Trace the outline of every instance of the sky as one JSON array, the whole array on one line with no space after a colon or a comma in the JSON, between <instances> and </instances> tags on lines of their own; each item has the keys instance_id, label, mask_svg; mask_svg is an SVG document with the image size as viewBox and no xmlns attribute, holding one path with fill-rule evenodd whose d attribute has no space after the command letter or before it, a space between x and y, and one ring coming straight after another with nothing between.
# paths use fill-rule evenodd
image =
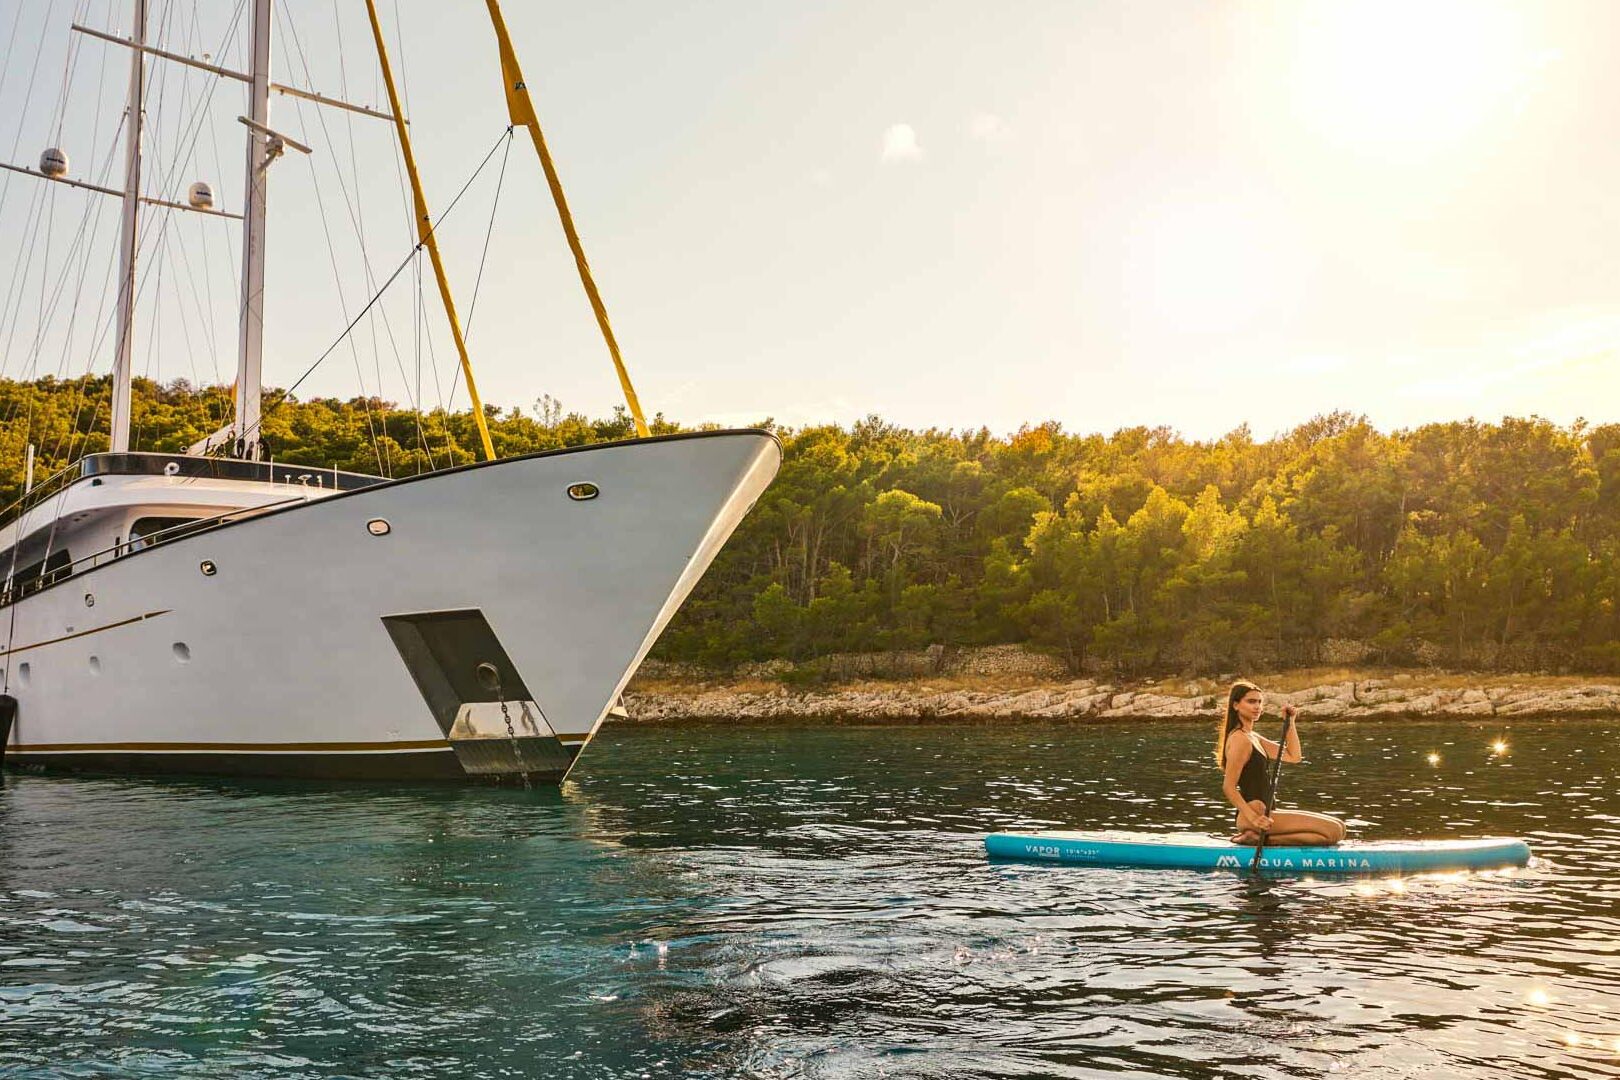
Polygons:
<instances>
[{"instance_id":1,"label":"sky","mask_svg":"<svg viewBox=\"0 0 1620 1080\"><path fill-rule=\"evenodd\" d=\"M1204 439L1246 423L1263 438L1321 413L1344 408L1389 429L1442 420L1537 414L1562 422L1620 418L1620 4L1470 0L1173 3L1154 0L887 3L622 0L573 5L507 1L506 19L642 404L683 423L848 423L871 413L910 427L1013 429L1052 420L1075 432L1161 424ZM477 0L380 0L430 205L437 214L467 185L439 232L484 400L529 409L543 394L593 416L622 400L530 144L509 144L493 34ZM376 394L402 402L466 404L431 278L418 280L394 136L387 123L275 97L270 122L313 148L272 165L265 381L285 387L338 342L299 394ZM0 316L0 376L107 371L118 201L9 174L1 179ZM127 33L130 0L0 0L0 160L32 166L47 145L68 150L72 175L121 184L119 120L130 65L124 49L69 33L71 21ZM235 371L237 225L156 209L145 214L137 373L212 382ZM244 95L237 84L153 60L146 191L179 200L192 179L208 180L222 209L241 207ZM274 78L367 105L383 100L361 0L279 0ZM233 68L246 62L238 0L150 0L157 44ZM341 331L403 260L406 269L348 339Z\"/></svg>"}]
</instances>

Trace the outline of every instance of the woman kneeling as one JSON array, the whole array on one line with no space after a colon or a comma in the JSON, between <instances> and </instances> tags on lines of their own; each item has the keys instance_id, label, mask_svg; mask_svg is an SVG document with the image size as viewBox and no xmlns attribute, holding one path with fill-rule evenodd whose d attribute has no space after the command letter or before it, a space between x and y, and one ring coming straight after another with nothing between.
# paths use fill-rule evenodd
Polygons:
<instances>
[{"instance_id":1,"label":"woman kneeling","mask_svg":"<svg viewBox=\"0 0 1620 1080\"><path fill-rule=\"evenodd\" d=\"M1341 842L1347 833L1341 820L1324 814L1293 810L1266 812L1274 803L1270 762L1280 754L1285 763L1298 763L1303 759L1297 721L1286 725L1285 746L1258 735L1253 729L1264 709L1264 695L1256 685L1240 680L1230 688L1225 718L1217 736L1216 758L1224 773L1223 792L1237 810L1237 834L1232 838L1235 843L1257 845L1263 833L1266 845L1329 846ZM1291 704L1283 708L1284 720L1295 719L1298 711Z\"/></svg>"}]
</instances>

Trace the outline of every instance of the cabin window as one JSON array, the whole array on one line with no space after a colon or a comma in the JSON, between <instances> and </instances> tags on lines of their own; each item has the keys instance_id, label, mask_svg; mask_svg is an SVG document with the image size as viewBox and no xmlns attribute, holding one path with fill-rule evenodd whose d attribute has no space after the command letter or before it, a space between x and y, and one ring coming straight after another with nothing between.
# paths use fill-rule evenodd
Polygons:
<instances>
[{"instance_id":1,"label":"cabin window","mask_svg":"<svg viewBox=\"0 0 1620 1080\"><path fill-rule=\"evenodd\" d=\"M72 561L70 553L64 548L52 553L47 557L18 570L12 581L12 593L18 597L25 596L66 575Z\"/></svg>"},{"instance_id":2,"label":"cabin window","mask_svg":"<svg viewBox=\"0 0 1620 1080\"><path fill-rule=\"evenodd\" d=\"M136 520L130 527L129 538L129 550L137 550L186 535L191 531L181 527L198 520L193 518L179 517L145 517Z\"/></svg>"}]
</instances>

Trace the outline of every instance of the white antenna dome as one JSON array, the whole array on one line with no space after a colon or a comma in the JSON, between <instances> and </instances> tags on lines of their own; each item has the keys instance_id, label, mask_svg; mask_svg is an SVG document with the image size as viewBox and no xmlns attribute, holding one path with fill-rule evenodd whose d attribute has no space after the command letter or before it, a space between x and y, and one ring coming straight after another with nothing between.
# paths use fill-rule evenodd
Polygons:
<instances>
[{"instance_id":1,"label":"white antenna dome","mask_svg":"<svg viewBox=\"0 0 1620 1080\"><path fill-rule=\"evenodd\" d=\"M41 155L39 163L39 171L45 176L55 178L64 176L69 170L69 160L67 154L61 149L53 147L44 151Z\"/></svg>"},{"instance_id":2,"label":"white antenna dome","mask_svg":"<svg viewBox=\"0 0 1620 1080\"><path fill-rule=\"evenodd\" d=\"M214 208L214 195L211 187L208 183L200 181L192 184L188 190L188 203L192 208L200 210L209 210Z\"/></svg>"}]
</instances>

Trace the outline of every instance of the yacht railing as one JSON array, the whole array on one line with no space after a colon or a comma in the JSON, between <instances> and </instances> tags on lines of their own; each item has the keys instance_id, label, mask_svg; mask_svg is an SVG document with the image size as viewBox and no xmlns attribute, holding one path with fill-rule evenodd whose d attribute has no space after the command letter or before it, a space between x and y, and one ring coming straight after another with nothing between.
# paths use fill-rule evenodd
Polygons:
<instances>
[{"instance_id":1,"label":"yacht railing","mask_svg":"<svg viewBox=\"0 0 1620 1080\"><path fill-rule=\"evenodd\" d=\"M20 520L22 516L45 500L57 494L83 475L83 463L86 459L82 458L62 468L0 510L0 529L16 520Z\"/></svg>"},{"instance_id":2,"label":"yacht railing","mask_svg":"<svg viewBox=\"0 0 1620 1080\"><path fill-rule=\"evenodd\" d=\"M98 452L86 455L64 467L0 510L0 528L4 527L79 480L112 475L159 475L184 479L230 479L340 490L352 490L381 483L385 478L343 471L335 468L286 463L250 461L147 452Z\"/></svg>"},{"instance_id":3,"label":"yacht railing","mask_svg":"<svg viewBox=\"0 0 1620 1080\"><path fill-rule=\"evenodd\" d=\"M186 536L209 531L230 523L254 517L278 508L309 501L305 495L299 495L267 504L233 510L209 517L187 521L149 534L123 541L40 573L37 577L18 583L7 582L5 588L0 590L0 608L106 563Z\"/></svg>"}]
</instances>

